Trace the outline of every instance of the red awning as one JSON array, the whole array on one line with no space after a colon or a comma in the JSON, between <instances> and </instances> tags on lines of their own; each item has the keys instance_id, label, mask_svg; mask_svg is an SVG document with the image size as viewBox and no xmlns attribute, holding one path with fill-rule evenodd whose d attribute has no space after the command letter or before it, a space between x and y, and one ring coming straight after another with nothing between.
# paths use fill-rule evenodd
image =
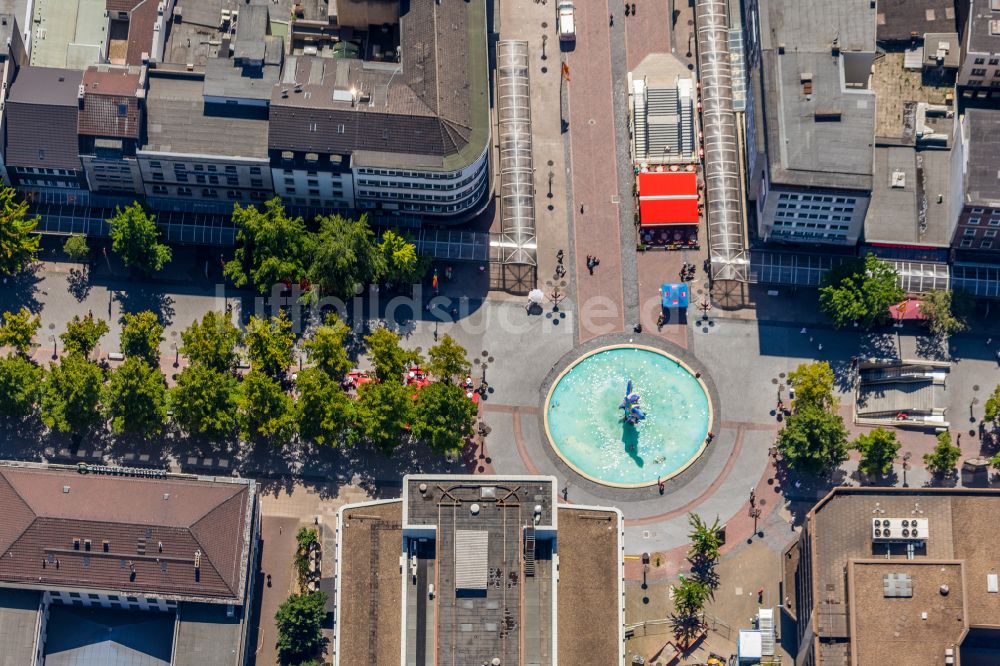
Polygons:
<instances>
[{"instance_id":1,"label":"red awning","mask_svg":"<svg viewBox=\"0 0 1000 666\"><path fill-rule=\"evenodd\" d=\"M896 321L915 320L923 320L924 316L921 310L921 301L917 299L908 299L889 307L890 316Z\"/></svg>"},{"instance_id":2,"label":"red awning","mask_svg":"<svg viewBox=\"0 0 1000 666\"><path fill-rule=\"evenodd\" d=\"M638 185L641 226L685 224L692 225L699 223L697 177L694 172L651 172L638 174Z\"/></svg>"}]
</instances>

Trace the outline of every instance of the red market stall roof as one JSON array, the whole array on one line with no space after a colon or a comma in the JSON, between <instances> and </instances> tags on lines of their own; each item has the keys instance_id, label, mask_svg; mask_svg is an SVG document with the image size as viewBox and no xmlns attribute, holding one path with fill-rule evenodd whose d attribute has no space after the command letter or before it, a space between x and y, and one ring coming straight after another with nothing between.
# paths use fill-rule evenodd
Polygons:
<instances>
[{"instance_id":1,"label":"red market stall roof","mask_svg":"<svg viewBox=\"0 0 1000 666\"><path fill-rule=\"evenodd\" d=\"M890 317L896 321L921 320L925 318L921 310L921 301L917 299L908 299L889 307Z\"/></svg>"},{"instance_id":2,"label":"red market stall roof","mask_svg":"<svg viewBox=\"0 0 1000 666\"><path fill-rule=\"evenodd\" d=\"M683 224L697 224L699 219L698 210L698 190L696 172L643 172L638 175L638 185L641 226L648 226Z\"/></svg>"}]
</instances>

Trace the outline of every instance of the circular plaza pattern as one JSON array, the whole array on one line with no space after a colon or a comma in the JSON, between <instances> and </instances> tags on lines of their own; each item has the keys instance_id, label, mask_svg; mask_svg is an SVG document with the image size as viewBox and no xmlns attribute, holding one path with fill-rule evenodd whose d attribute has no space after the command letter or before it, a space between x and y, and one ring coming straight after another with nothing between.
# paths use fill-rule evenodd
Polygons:
<instances>
[{"instance_id":1,"label":"circular plaza pattern","mask_svg":"<svg viewBox=\"0 0 1000 666\"><path fill-rule=\"evenodd\" d=\"M677 475L689 467L703 452L713 415L709 392L703 381L684 363L668 353L652 347L637 345L611 345L594 350L574 361L557 376L546 397L543 413L545 432L550 445L561 460L577 473L598 484L622 488L636 488L654 485ZM628 406L623 407L629 383L643 417L632 424L625 417Z\"/></svg>"}]
</instances>

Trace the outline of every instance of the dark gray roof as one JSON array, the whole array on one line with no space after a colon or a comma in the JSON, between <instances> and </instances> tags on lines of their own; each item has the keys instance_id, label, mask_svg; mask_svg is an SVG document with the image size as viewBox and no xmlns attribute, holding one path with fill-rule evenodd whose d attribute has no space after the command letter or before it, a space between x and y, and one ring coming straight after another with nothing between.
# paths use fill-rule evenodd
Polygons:
<instances>
[{"instance_id":1,"label":"dark gray roof","mask_svg":"<svg viewBox=\"0 0 1000 666\"><path fill-rule=\"evenodd\" d=\"M981 203L996 207L1000 206L1000 109L980 109L976 108L966 110L968 163L966 181L965 204Z\"/></svg>"},{"instance_id":2,"label":"dark gray roof","mask_svg":"<svg viewBox=\"0 0 1000 666\"><path fill-rule=\"evenodd\" d=\"M951 197L949 176L951 151L930 150L917 152L912 146L880 146L875 148L875 170L872 195L865 222L865 241L870 242L945 247L949 246L952 233L952 218L949 213ZM902 174L901 180L894 174Z\"/></svg>"},{"instance_id":3,"label":"dark gray roof","mask_svg":"<svg viewBox=\"0 0 1000 666\"><path fill-rule=\"evenodd\" d=\"M241 637L245 613L245 608L237 607L233 618L228 618L226 606L185 602L179 606L175 648L172 666L200 666L211 664L234 666L243 661L239 657L243 648Z\"/></svg>"},{"instance_id":4,"label":"dark gray roof","mask_svg":"<svg viewBox=\"0 0 1000 666\"><path fill-rule=\"evenodd\" d=\"M882 41L908 41L913 38L919 38L927 32L950 33L957 31L955 0L879 0L877 7L877 40Z\"/></svg>"},{"instance_id":5,"label":"dark gray roof","mask_svg":"<svg viewBox=\"0 0 1000 666\"><path fill-rule=\"evenodd\" d=\"M147 142L141 149L148 151L227 156L249 158L264 158L267 154L267 119L246 116L247 110L235 105L212 105L206 110L203 94L203 79L199 76L156 75L155 70L150 72L149 87L147 95Z\"/></svg>"},{"instance_id":6,"label":"dark gray roof","mask_svg":"<svg viewBox=\"0 0 1000 666\"><path fill-rule=\"evenodd\" d=\"M791 186L867 190L871 187L873 137L875 128L875 96L872 91L858 88L844 89L841 85L847 69L856 70L855 77L860 78L863 62L850 69L844 59L852 51L873 55L875 46L875 10L869 0L767 0L761 7L764 108L772 183ZM835 39L842 56L832 56Z\"/></svg>"},{"instance_id":7,"label":"dark gray roof","mask_svg":"<svg viewBox=\"0 0 1000 666\"><path fill-rule=\"evenodd\" d=\"M420 164L429 168L458 169L472 162L485 149L489 128L484 3L461 0L410 3L400 18L402 55L400 64L300 57L288 61L281 85L274 89L271 100L269 148L279 150L368 154L377 161L380 155L408 154L421 156ZM356 91L354 102L350 90Z\"/></svg>"},{"instance_id":8,"label":"dark gray roof","mask_svg":"<svg viewBox=\"0 0 1000 666\"><path fill-rule=\"evenodd\" d=\"M267 33L268 19L268 7L258 2L244 7L240 11L236 29L236 40L234 44L234 58L239 59L263 60L265 47L263 40Z\"/></svg>"},{"instance_id":9,"label":"dark gray roof","mask_svg":"<svg viewBox=\"0 0 1000 666\"><path fill-rule=\"evenodd\" d=\"M80 607L52 604L46 629L45 664L49 666L170 666L175 616L171 613L105 609L97 607Z\"/></svg>"},{"instance_id":10,"label":"dark gray roof","mask_svg":"<svg viewBox=\"0 0 1000 666\"><path fill-rule=\"evenodd\" d=\"M0 588L0 662L0 666L18 666L33 663L34 647L41 595L39 591Z\"/></svg>"},{"instance_id":11,"label":"dark gray roof","mask_svg":"<svg viewBox=\"0 0 1000 666\"><path fill-rule=\"evenodd\" d=\"M960 64L961 46L958 33L954 32L949 33L926 33L924 37L923 54L924 67L934 67L940 65L949 68L957 68ZM938 58L939 50L943 56L939 62Z\"/></svg>"},{"instance_id":12,"label":"dark gray roof","mask_svg":"<svg viewBox=\"0 0 1000 666\"><path fill-rule=\"evenodd\" d=\"M20 25L14 14L4 11L0 11L0 44L6 44L10 43L13 36ZM5 49L4 56L7 57L7 52ZM4 6L0 3L0 7Z\"/></svg>"},{"instance_id":13,"label":"dark gray roof","mask_svg":"<svg viewBox=\"0 0 1000 666\"><path fill-rule=\"evenodd\" d=\"M990 7L996 4L994 0L972 0L973 4L970 19L968 42L968 48L969 52L992 53L1000 53L1000 8L994 10Z\"/></svg>"},{"instance_id":14,"label":"dark gray roof","mask_svg":"<svg viewBox=\"0 0 1000 666\"><path fill-rule=\"evenodd\" d=\"M271 57L277 62L266 64L260 67L240 67L232 58L218 57L209 59L205 67L204 96L262 100L270 100L274 86L280 78L280 56L283 42L280 37L267 36L260 43L264 58Z\"/></svg>"},{"instance_id":15,"label":"dark gray roof","mask_svg":"<svg viewBox=\"0 0 1000 666\"><path fill-rule=\"evenodd\" d=\"M78 117L77 100L83 72L79 70L33 67L22 67L11 87L7 103L7 143L6 160L8 165L80 170L77 128Z\"/></svg>"}]
</instances>

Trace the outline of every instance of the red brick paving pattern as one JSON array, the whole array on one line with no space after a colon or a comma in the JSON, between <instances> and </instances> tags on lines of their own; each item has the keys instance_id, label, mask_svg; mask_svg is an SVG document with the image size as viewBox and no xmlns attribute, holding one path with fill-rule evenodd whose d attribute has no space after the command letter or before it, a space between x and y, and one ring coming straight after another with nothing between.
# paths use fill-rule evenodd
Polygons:
<instances>
[{"instance_id":1,"label":"red brick paving pattern","mask_svg":"<svg viewBox=\"0 0 1000 666\"><path fill-rule=\"evenodd\" d=\"M618 205L611 202L618 194L615 151L610 38L606 1L577 4L577 38L575 50L565 55L570 81L565 83L568 89L568 109L571 143L570 161L573 187L573 208L579 314L578 321L580 342L624 329L622 276ZM598 257L600 262L592 276L587 273L586 257L589 253ZM596 311L607 316L593 316Z\"/></svg>"},{"instance_id":2,"label":"red brick paving pattern","mask_svg":"<svg viewBox=\"0 0 1000 666\"><path fill-rule=\"evenodd\" d=\"M636 7L636 14L626 19L624 15L624 3L611 0L611 11L615 16L615 21L624 20L626 36L627 66L631 72L649 53L669 53L671 48L670 37L670 9L668 0L637 0L633 3Z\"/></svg>"}]
</instances>

